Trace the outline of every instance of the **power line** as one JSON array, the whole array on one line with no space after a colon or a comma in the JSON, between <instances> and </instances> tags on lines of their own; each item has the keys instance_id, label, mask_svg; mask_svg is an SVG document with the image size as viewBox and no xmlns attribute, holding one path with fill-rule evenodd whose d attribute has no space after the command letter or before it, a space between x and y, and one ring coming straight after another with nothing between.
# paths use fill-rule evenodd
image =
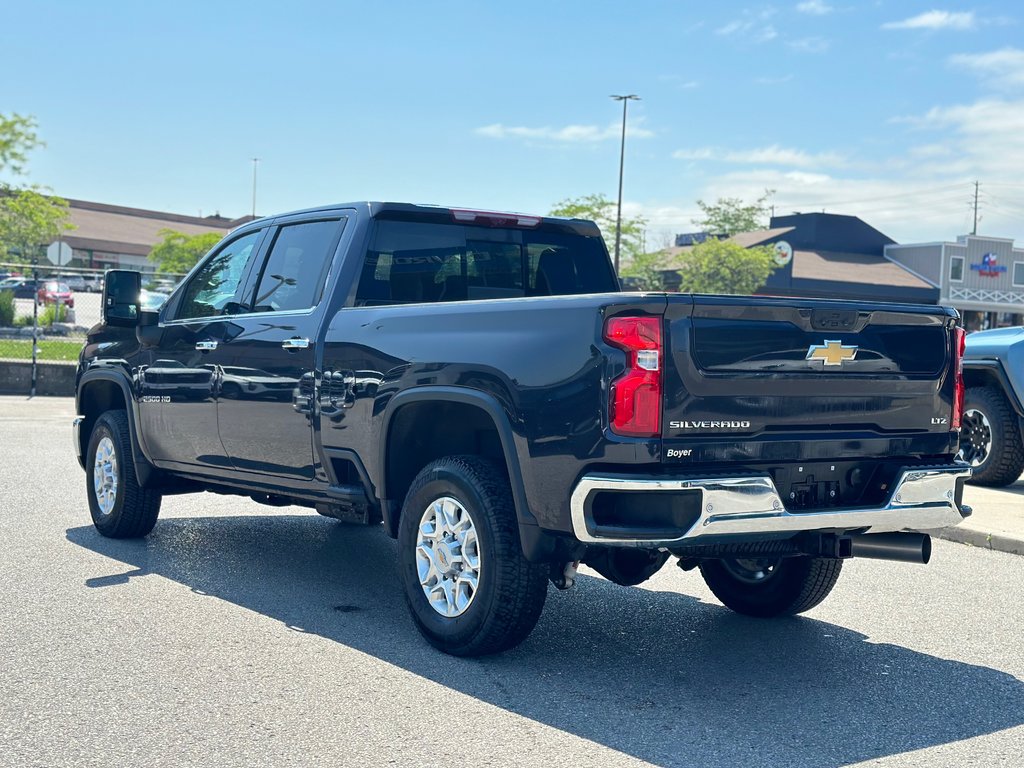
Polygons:
<instances>
[{"instance_id":1,"label":"power line","mask_svg":"<svg viewBox=\"0 0 1024 768\"><path fill-rule=\"evenodd\" d=\"M861 207L849 206L845 208L846 215L873 215L889 213L905 213L912 210L921 210L922 204L909 204L903 205L889 205ZM970 210L972 203L967 197L929 202L924 206L933 211L957 211L965 209Z\"/></svg>"},{"instance_id":2,"label":"power line","mask_svg":"<svg viewBox=\"0 0 1024 768\"><path fill-rule=\"evenodd\" d=\"M794 209L807 208L811 209L819 207L823 204L829 207L836 207L861 203L869 203L881 200L906 198L952 190L961 190L970 182L960 182L960 183L908 191L889 195L879 195L868 198L840 201L820 201L803 205L799 205L776 203L776 207Z\"/></svg>"}]
</instances>

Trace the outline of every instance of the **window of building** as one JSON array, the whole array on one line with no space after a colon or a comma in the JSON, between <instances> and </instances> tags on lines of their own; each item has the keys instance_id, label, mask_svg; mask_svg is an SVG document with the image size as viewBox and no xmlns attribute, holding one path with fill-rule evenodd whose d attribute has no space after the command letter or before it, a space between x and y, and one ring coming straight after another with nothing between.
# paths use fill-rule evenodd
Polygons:
<instances>
[{"instance_id":1,"label":"window of building","mask_svg":"<svg viewBox=\"0 0 1024 768\"><path fill-rule=\"evenodd\" d=\"M228 304L235 301L240 283L262 233L257 231L239 238L226 245L205 263L192 277L186 287L177 315L178 319L188 319L223 315Z\"/></svg>"},{"instance_id":2,"label":"window of building","mask_svg":"<svg viewBox=\"0 0 1024 768\"><path fill-rule=\"evenodd\" d=\"M1014 287L1024 287L1024 262L1018 262L1013 263L1012 283Z\"/></svg>"},{"instance_id":3,"label":"window of building","mask_svg":"<svg viewBox=\"0 0 1024 768\"><path fill-rule=\"evenodd\" d=\"M951 256L949 277L951 282L962 282L964 277L964 271L965 257L961 256Z\"/></svg>"},{"instance_id":4,"label":"window of building","mask_svg":"<svg viewBox=\"0 0 1024 768\"><path fill-rule=\"evenodd\" d=\"M281 227L276 236L262 271L253 302L253 309L257 312L301 310L312 308L318 303L327 271L330 263L340 225L338 220L296 223Z\"/></svg>"}]
</instances>

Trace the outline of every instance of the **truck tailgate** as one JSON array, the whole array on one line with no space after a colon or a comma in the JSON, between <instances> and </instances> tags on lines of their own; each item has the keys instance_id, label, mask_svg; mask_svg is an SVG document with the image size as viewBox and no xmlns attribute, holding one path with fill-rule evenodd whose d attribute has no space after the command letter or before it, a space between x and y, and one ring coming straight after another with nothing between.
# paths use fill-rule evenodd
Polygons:
<instances>
[{"instance_id":1,"label":"truck tailgate","mask_svg":"<svg viewBox=\"0 0 1024 768\"><path fill-rule=\"evenodd\" d=\"M828 439L930 434L948 436L954 388L951 370L953 312L937 306L892 305L801 299L697 296L668 299L663 434L667 448L682 439L692 446L694 439L747 437L766 441L812 435Z\"/></svg>"}]
</instances>

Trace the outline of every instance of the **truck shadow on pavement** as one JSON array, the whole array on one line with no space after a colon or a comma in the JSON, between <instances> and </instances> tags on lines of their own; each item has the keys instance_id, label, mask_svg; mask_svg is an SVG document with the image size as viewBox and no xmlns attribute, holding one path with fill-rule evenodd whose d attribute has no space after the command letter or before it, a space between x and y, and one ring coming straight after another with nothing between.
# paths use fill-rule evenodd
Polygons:
<instances>
[{"instance_id":1,"label":"truck shadow on pavement","mask_svg":"<svg viewBox=\"0 0 1024 768\"><path fill-rule=\"evenodd\" d=\"M70 542L126 564L131 570L99 573L85 583L91 588L124 588L133 578L155 574L283 622L288 627L344 644L440 684L538 722L656 764L839 766L988 734L1024 724L1024 683L1000 671L932 656L895 645L871 643L860 633L807 617L769 622L740 617L721 607L676 593L624 588L584 575L572 593L551 592L540 625L522 646L501 656L460 660L435 652L420 638L406 612L395 575L395 544L379 530L349 527L311 515L164 519L144 542L102 539L90 526L67 530Z\"/></svg>"}]
</instances>

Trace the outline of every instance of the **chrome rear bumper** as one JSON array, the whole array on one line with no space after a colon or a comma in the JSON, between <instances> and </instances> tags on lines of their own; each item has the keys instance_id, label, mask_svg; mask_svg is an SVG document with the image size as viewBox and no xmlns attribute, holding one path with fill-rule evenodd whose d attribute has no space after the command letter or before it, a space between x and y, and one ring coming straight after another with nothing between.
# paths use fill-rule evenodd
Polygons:
<instances>
[{"instance_id":1,"label":"chrome rear bumper","mask_svg":"<svg viewBox=\"0 0 1024 768\"><path fill-rule=\"evenodd\" d=\"M958 508L958 484L970 477L971 471L966 465L903 470L895 484L886 503L880 507L825 509L792 512L788 510L769 475L740 477L687 479L649 478L599 474L583 476L571 496L571 515L574 534L583 543L650 547L684 543L701 543L716 537L739 537L750 540L809 531L848 531L868 528L872 533L935 529L957 524L967 515ZM645 536L642 530L596 533L588 504L594 494L601 491L620 492L700 491L700 514L689 528L670 538Z\"/></svg>"}]
</instances>

